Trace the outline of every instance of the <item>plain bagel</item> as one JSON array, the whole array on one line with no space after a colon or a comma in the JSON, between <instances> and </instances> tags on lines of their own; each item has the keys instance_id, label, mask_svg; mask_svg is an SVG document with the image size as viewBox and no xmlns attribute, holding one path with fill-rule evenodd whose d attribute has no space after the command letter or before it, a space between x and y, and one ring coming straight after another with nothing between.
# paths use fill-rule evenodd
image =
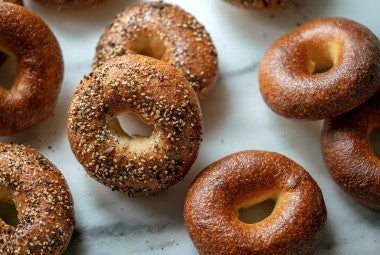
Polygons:
<instances>
[{"instance_id":1,"label":"plain bagel","mask_svg":"<svg viewBox=\"0 0 380 255\"><path fill-rule=\"evenodd\" d=\"M16 4L23 6L23 1L21 0L0 0L0 3L5 2ZM6 61L8 56L2 52L0 50L0 66Z\"/></svg>"},{"instance_id":2,"label":"plain bagel","mask_svg":"<svg viewBox=\"0 0 380 255\"><path fill-rule=\"evenodd\" d=\"M268 106L275 112L286 117L302 119L326 119L348 111L363 103L375 93L380 87L380 43L378 39L368 28L354 21L343 18L319 18L301 26L277 40L267 51L261 63L259 73L259 82L262 95Z\"/></svg>"},{"instance_id":3,"label":"plain bagel","mask_svg":"<svg viewBox=\"0 0 380 255\"><path fill-rule=\"evenodd\" d=\"M8 135L25 129L45 119L51 115L54 109L60 88L63 76L63 62L60 48L56 39L49 27L35 14L21 6L4 2L0 4L0 51L9 55L14 55L18 63L15 80L12 88L8 90L0 86L0 135Z\"/></svg>"},{"instance_id":4,"label":"plain bagel","mask_svg":"<svg viewBox=\"0 0 380 255\"><path fill-rule=\"evenodd\" d=\"M192 240L200 254L221 254L226 255L239 254L310 254L314 251L321 240L326 221L326 210L321 191L317 184L305 170L296 163L282 155L273 152L257 151L250 150L236 153L223 158L210 165L198 175L187 192L184 208L184 217L186 226ZM275 206L271 214L263 220L252 224L248 224L240 220L238 210L257 204L268 199L275 200Z\"/></svg>"},{"instance_id":5,"label":"plain bagel","mask_svg":"<svg viewBox=\"0 0 380 255\"><path fill-rule=\"evenodd\" d=\"M364 104L356 108L351 111L328 120L325 120L322 135L322 150L324 158L330 174L339 186L348 193L362 203L377 210L380 210L380 159L376 156L372 147L370 137L373 130L380 125L380 95L376 95Z\"/></svg>"}]
</instances>

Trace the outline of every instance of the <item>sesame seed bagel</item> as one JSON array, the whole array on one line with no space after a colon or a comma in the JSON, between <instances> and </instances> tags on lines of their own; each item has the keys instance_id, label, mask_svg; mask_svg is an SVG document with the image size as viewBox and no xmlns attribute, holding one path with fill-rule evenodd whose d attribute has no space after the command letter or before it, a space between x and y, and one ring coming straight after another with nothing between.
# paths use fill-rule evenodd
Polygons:
<instances>
[{"instance_id":1,"label":"sesame seed bagel","mask_svg":"<svg viewBox=\"0 0 380 255\"><path fill-rule=\"evenodd\" d=\"M282 155L272 152L250 150L236 153L223 158L213 163L198 175L187 192L184 207L184 217L186 226L192 240L200 254L240 254L293 254L312 254L321 240L326 222L326 209L321 191L317 184L305 170L293 161ZM275 200L275 207L269 216L258 222L251 224L245 223L239 219L239 209L247 208L266 200Z\"/></svg>"},{"instance_id":2,"label":"sesame seed bagel","mask_svg":"<svg viewBox=\"0 0 380 255\"><path fill-rule=\"evenodd\" d=\"M172 5L161 2L150 2L137 4L127 8L121 13L117 15L111 24L106 28L97 45L95 58L93 63L94 67L98 66L110 59L119 56L130 53L135 53L149 56L159 59L172 65L180 70L190 82L200 99L204 98L215 84L217 79L218 73L217 52L208 34L203 26L191 15L180 8Z\"/></svg>"},{"instance_id":3,"label":"sesame seed bagel","mask_svg":"<svg viewBox=\"0 0 380 255\"><path fill-rule=\"evenodd\" d=\"M242 8L249 9L262 10L266 9L270 9L279 7L284 6L290 1L288 0L225 0L225 1Z\"/></svg>"},{"instance_id":4,"label":"sesame seed bagel","mask_svg":"<svg viewBox=\"0 0 380 255\"><path fill-rule=\"evenodd\" d=\"M18 213L18 224L14 226L6 224L4 221L0 220L0 254L63 254L69 244L74 228L74 219L73 202L69 189L63 176L50 162L34 149L23 145L9 144L0 143L0 201L4 203L14 203Z\"/></svg>"},{"instance_id":5,"label":"sesame seed bagel","mask_svg":"<svg viewBox=\"0 0 380 255\"><path fill-rule=\"evenodd\" d=\"M68 131L69 140L74 154L90 175L103 184L130 196L139 195L148 195L165 189L183 179L196 158L200 144L203 125L203 121L198 100L194 91L189 83L179 71L166 63L146 56L132 54L112 59L96 69L82 80L75 92L72 99L69 112ZM122 112L133 114L154 130L149 137L136 136L132 137L122 130L116 116Z\"/></svg>"},{"instance_id":6,"label":"sesame seed bagel","mask_svg":"<svg viewBox=\"0 0 380 255\"><path fill-rule=\"evenodd\" d=\"M103 0L33 0L37 3L50 8L63 9L73 9L78 8L89 7L94 5L102 1Z\"/></svg>"},{"instance_id":7,"label":"sesame seed bagel","mask_svg":"<svg viewBox=\"0 0 380 255\"><path fill-rule=\"evenodd\" d=\"M372 147L370 138L373 130L380 126L380 95L378 94L364 104L353 110L325 121L322 134L322 150L325 161L330 174L340 187L360 202L368 206L380 211L380 159L376 156Z\"/></svg>"},{"instance_id":8,"label":"sesame seed bagel","mask_svg":"<svg viewBox=\"0 0 380 255\"><path fill-rule=\"evenodd\" d=\"M51 116L55 106L63 76L63 61L59 45L51 30L38 16L21 6L5 2L0 4L0 51L13 56L17 59L18 64L16 72L16 77L12 88L8 90L0 86L0 135L8 135L25 129Z\"/></svg>"},{"instance_id":9,"label":"sesame seed bagel","mask_svg":"<svg viewBox=\"0 0 380 255\"><path fill-rule=\"evenodd\" d=\"M354 21L343 18L319 18L300 27L280 38L269 48L264 57L260 66L259 75L260 90L265 101L272 110L281 115L292 118L317 120L329 118L350 110L363 103L380 88L380 43L377 37L366 27Z\"/></svg>"}]
</instances>

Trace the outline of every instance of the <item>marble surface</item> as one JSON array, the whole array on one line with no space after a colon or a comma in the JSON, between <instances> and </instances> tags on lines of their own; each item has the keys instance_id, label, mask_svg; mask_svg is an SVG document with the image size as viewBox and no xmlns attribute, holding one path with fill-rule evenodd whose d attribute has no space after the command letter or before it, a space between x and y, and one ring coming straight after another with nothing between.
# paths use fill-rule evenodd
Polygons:
<instances>
[{"instance_id":1,"label":"marble surface","mask_svg":"<svg viewBox=\"0 0 380 255\"><path fill-rule=\"evenodd\" d=\"M320 144L321 121L299 121L286 119L273 113L264 103L259 92L257 73L259 63L266 49L276 38L311 19L323 16L341 16L353 19L368 26L376 35L380 35L379 15L380 8L376 0L319 0L295 0L287 8L274 11L256 12L239 9L220 0L169 0L191 13L207 28L218 50L220 67L220 80L210 96L201 103L205 122L204 139L198 157L191 170L184 180L167 190L151 197L130 198L111 190L95 181L88 176L71 152L66 135L66 123L69 100L76 86L84 75L90 71L95 46L104 27L116 14L135 1L112 0L104 2L94 8L72 11L55 11L38 6L30 1L26 1L26 6L43 18L55 33L62 49L65 61L65 74L59 99L54 115L47 120L23 132L7 137L0 137L0 141L26 143L36 148L56 165L64 173L75 201L76 229L66 254L82 255L119 254L198 254L184 227L182 212L184 197L187 189L197 174L210 163L228 154L247 149L267 150L282 153L302 165L317 181L323 192L328 212L328 220L325 234L316 254L380 254L380 214L359 204L337 187L328 174L321 155Z\"/></svg>"}]
</instances>

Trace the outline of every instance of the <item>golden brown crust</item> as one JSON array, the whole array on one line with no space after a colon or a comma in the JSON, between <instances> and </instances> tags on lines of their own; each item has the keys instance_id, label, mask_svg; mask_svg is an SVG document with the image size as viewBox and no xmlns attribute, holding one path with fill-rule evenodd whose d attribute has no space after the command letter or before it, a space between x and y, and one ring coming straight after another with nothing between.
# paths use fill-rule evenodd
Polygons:
<instances>
[{"instance_id":1,"label":"golden brown crust","mask_svg":"<svg viewBox=\"0 0 380 255\"><path fill-rule=\"evenodd\" d=\"M69 113L68 132L70 144L74 153L90 175L107 186L131 196L140 194L147 195L165 189L181 180L188 171L196 158L200 144L203 124L199 103L194 91L189 83L178 70L163 62L149 57L130 54L110 60L105 64L97 68L89 75L84 78L76 90L71 103ZM130 138L115 123L117 115L122 112L133 113L154 130L150 138Z\"/></svg>"},{"instance_id":2,"label":"golden brown crust","mask_svg":"<svg viewBox=\"0 0 380 255\"><path fill-rule=\"evenodd\" d=\"M311 254L316 248L322 237L326 220L326 210L321 191L316 183L304 169L286 157L276 153L252 150L233 154L219 160L207 167L195 180L188 191L185 201L184 210L184 219L189 234L200 254ZM258 223L248 224L238 220L238 209L261 202L267 199L277 200L272 214Z\"/></svg>"},{"instance_id":3,"label":"golden brown crust","mask_svg":"<svg viewBox=\"0 0 380 255\"><path fill-rule=\"evenodd\" d=\"M322 150L325 161L330 173L333 178L340 186L344 190L360 202L368 206L380 211L380 159L375 155L371 145L370 137L372 130L380 125L380 95L376 95L364 104L353 110L325 121L322 136Z\"/></svg>"},{"instance_id":4,"label":"golden brown crust","mask_svg":"<svg viewBox=\"0 0 380 255\"><path fill-rule=\"evenodd\" d=\"M10 91L5 89L0 86L0 135L12 134L29 127L47 118L52 114L58 95L63 76L63 62L59 45L52 32L48 27L41 19L31 12L23 7L13 4L3 2L0 6L0 51L16 56L18 64L15 81Z\"/></svg>"},{"instance_id":5,"label":"golden brown crust","mask_svg":"<svg viewBox=\"0 0 380 255\"><path fill-rule=\"evenodd\" d=\"M50 8L63 9L71 9L89 7L99 3L100 2L104 0L33 0L36 2L42 5L46 6Z\"/></svg>"},{"instance_id":6,"label":"golden brown crust","mask_svg":"<svg viewBox=\"0 0 380 255\"><path fill-rule=\"evenodd\" d=\"M260 66L259 77L260 89L264 99L270 108L277 113L290 118L311 119L320 119L329 118L350 110L361 104L374 94L380 87L380 44L378 38L367 28L351 20L340 18L321 18L310 22L298 28L277 40L266 53ZM318 71L318 68L330 68L331 69Z\"/></svg>"},{"instance_id":7,"label":"golden brown crust","mask_svg":"<svg viewBox=\"0 0 380 255\"><path fill-rule=\"evenodd\" d=\"M72 198L65 180L62 174L45 158L40 153L29 147L21 145L0 143L0 191L3 199L8 199L14 202L18 212L19 224L14 227L5 223L0 220L0 254L62 254L66 249L71 238L74 227L74 215Z\"/></svg>"},{"instance_id":8,"label":"golden brown crust","mask_svg":"<svg viewBox=\"0 0 380 255\"><path fill-rule=\"evenodd\" d=\"M6 2L16 4L23 6L23 0L0 0L0 4L2 2Z\"/></svg>"},{"instance_id":9,"label":"golden brown crust","mask_svg":"<svg viewBox=\"0 0 380 255\"><path fill-rule=\"evenodd\" d=\"M16 4L23 6L23 1L21 0L0 0L0 3L5 2ZM8 56L4 53L0 51L0 66L7 60Z\"/></svg>"},{"instance_id":10,"label":"golden brown crust","mask_svg":"<svg viewBox=\"0 0 380 255\"><path fill-rule=\"evenodd\" d=\"M217 81L218 73L217 53L210 37L203 26L191 15L178 7L160 2L153 2L149 3L142 3L129 7L119 14L105 30L98 43L94 60L94 67L98 66L112 58L126 54L133 53L145 55L149 55L168 63L177 68L186 76L197 93L200 99L206 96ZM153 51L153 54L147 54L146 51Z\"/></svg>"},{"instance_id":11,"label":"golden brown crust","mask_svg":"<svg viewBox=\"0 0 380 255\"><path fill-rule=\"evenodd\" d=\"M262 10L276 8L278 7L282 7L288 4L289 0L225 0L225 1L242 8L249 9Z\"/></svg>"}]
</instances>

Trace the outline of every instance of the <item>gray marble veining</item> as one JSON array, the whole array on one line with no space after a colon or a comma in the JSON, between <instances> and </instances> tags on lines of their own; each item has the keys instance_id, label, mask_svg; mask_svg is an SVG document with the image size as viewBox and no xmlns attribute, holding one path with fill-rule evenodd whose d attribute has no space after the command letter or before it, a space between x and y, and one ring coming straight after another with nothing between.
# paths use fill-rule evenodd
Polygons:
<instances>
[{"instance_id":1,"label":"gray marble veining","mask_svg":"<svg viewBox=\"0 0 380 255\"><path fill-rule=\"evenodd\" d=\"M61 46L65 61L65 76L56 110L51 118L28 130L10 137L1 137L0 141L26 143L38 149L54 163L64 174L71 189L75 204L77 227L66 254L80 255L159 254L197 254L184 226L182 215L182 206L187 189L197 174L210 163L228 154L247 149L257 149L274 151L284 154L302 165L316 180L322 189L328 211L328 220L324 237L315 254L328 255L380 255L380 213L364 207L352 199L335 184L328 174L321 155L320 146L321 122L294 121L277 116L264 103L259 91L257 74L260 61L265 51L273 41L283 34L311 19L322 16L342 16L356 20L368 26L376 35L380 36L379 15L380 8L377 0L323 0L319 1L296 0L287 8L281 10L260 12L247 11L231 6L220 0L194 0L190 1L172 0L166 1L177 4L194 15L205 25L216 45L220 64L220 79L208 98L201 102L205 124L204 138L197 160L184 180L166 191L151 197L143 198L130 198L114 192L91 179L84 171L71 152L66 135L67 108L73 91L83 76L89 72L97 41L105 25L110 22L113 16L129 5L138 1L116 0L106 1L94 8L71 11L55 11L41 7L28 0L26 6L40 15L54 31Z\"/></svg>"}]
</instances>

